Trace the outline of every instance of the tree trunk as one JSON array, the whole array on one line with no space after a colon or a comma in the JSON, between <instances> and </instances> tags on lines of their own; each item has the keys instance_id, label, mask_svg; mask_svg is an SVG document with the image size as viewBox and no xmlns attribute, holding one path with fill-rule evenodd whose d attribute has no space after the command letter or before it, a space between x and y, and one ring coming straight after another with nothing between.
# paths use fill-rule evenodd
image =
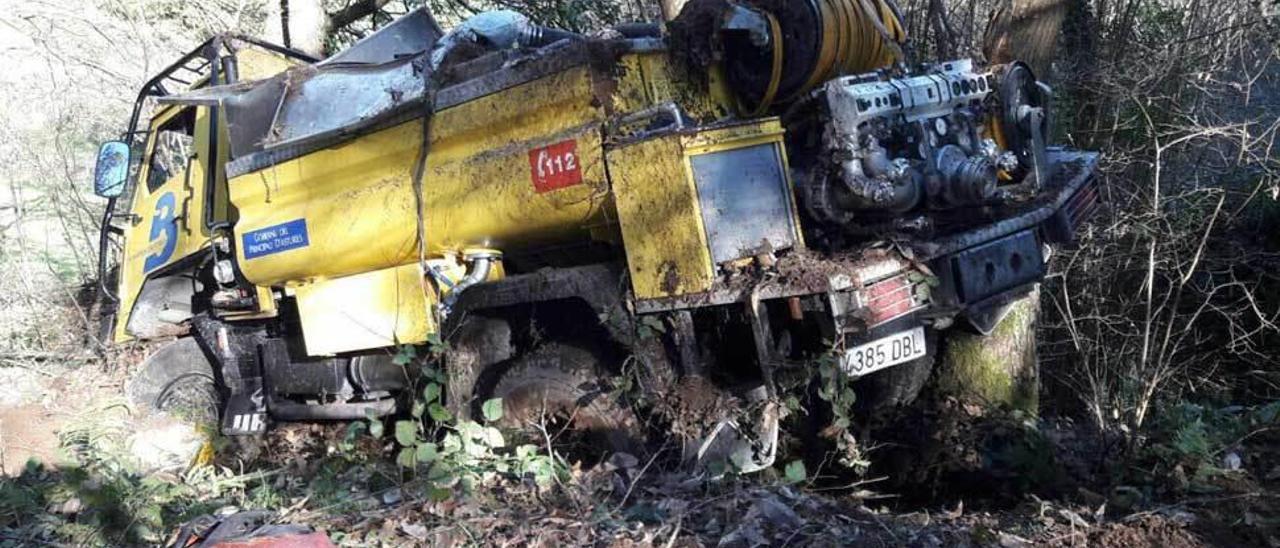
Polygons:
<instances>
[{"instance_id":1,"label":"tree trunk","mask_svg":"<svg viewBox=\"0 0 1280 548\"><path fill-rule=\"evenodd\" d=\"M267 24L263 34L265 40L290 47L318 57L324 57L325 43L331 21L323 8L323 0L269 0L267 4Z\"/></svg>"},{"instance_id":2,"label":"tree trunk","mask_svg":"<svg viewBox=\"0 0 1280 548\"><path fill-rule=\"evenodd\" d=\"M989 336L973 334L956 329L948 331L939 373L939 389L944 393L958 398L965 403L975 405L982 409L1003 408L1018 410L1034 415L1038 412L1038 388L1039 382L1035 329L1039 313L1039 288L1011 304L1008 313Z\"/></svg>"},{"instance_id":3,"label":"tree trunk","mask_svg":"<svg viewBox=\"0 0 1280 548\"><path fill-rule=\"evenodd\" d=\"M687 1L688 0L660 0L660 8L664 20L669 21L673 20L677 17Z\"/></svg>"}]
</instances>

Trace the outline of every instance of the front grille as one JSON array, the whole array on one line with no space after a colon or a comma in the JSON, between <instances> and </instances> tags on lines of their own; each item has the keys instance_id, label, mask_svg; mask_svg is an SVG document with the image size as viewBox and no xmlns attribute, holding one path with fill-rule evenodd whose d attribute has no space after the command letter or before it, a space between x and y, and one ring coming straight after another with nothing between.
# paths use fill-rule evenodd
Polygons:
<instances>
[{"instance_id":1,"label":"front grille","mask_svg":"<svg viewBox=\"0 0 1280 548\"><path fill-rule=\"evenodd\" d=\"M858 293L858 301L868 328L876 327L925 307L921 285L925 283L923 277L913 281L913 272L905 272L865 286Z\"/></svg>"}]
</instances>

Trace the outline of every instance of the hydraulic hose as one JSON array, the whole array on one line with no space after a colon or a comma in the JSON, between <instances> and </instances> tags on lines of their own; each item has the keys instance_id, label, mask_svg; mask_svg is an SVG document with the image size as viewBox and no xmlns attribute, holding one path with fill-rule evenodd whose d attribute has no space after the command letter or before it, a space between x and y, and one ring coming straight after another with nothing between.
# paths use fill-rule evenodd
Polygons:
<instances>
[{"instance_id":1,"label":"hydraulic hose","mask_svg":"<svg viewBox=\"0 0 1280 548\"><path fill-rule=\"evenodd\" d=\"M726 67L731 84L751 107L744 112L762 111L774 103L787 103L795 100L825 82L842 75L864 73L905 61L902 45L908 36L894 0L791 0L770 8L754 7L758 23L735 19L735 26L726 29L724 50L728 56ZM757 38L761 34L769 34L768 46L762 46ZM753 31L755 42L747 38Z\"/></svg>"},{"instance_id":2,"label":"hydraulic hose","mask_svg":"<svg viewBox=\"0 0 1280 548\"><path fill-rule=\"evenodd\" d=\"M901 60L902 52L900 46L906 39L906 33L901 20L891 0L810 0L818 5L822 26L818 62L814 64L804 85L790 94L788 100L804 93L828 80L840 75L865 72L886 66Z\"/></svg>"}]
</instances>

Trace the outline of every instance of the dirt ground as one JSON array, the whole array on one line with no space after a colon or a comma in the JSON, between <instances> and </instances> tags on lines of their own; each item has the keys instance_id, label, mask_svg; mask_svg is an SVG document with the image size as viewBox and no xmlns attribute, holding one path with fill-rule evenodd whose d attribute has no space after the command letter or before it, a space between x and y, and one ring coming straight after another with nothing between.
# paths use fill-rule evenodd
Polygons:
<instances>
[{"instance_id":1,"label":"dirt ground","mask_svg":"<svg viewBox=\"0 0 1280 548\"><path fill-rule=\"evenodd\" d=\"M281 522L309 524L326 532L341 545L431 545L774 546L1101 546L1105 547L1280 546L1275 530L1275 478L1258 468L1280 465L1279 455L1259 451L1239 473L1218 480L1218 492L1173 500L1149 500L1117 512L1113 497L1096 495L1086 488L1049 498L1022 492L950 494L933 501L908 500L872 484L841 488L816 483L788 485L773 471L738 479L712 480L685 472L659 472L636 462L573 471L572 480L544 490L519 481L496 479L467 493L440 499L415 491L410 483L392 487L369 469L331 470L334 443L346 428L342 425L287 425L272 431L247 469L271 470L278 492L296 495L282 503ZM5 368L0 398L0 448L7 477L20 473L27 458L37 458L56 468L61 457L61 438L88 415L117 417L113 435L129 436L139 461L185 439L172 420L135 415L120 400L122 380L87 366L50 376ZM316 482L341 484L342 498L321 500ZM1068 436L1058 436L1064 443L1079 444Z\"/></svg>"},{"instance_id":2,"label":"dirt ground","mask_svg":"<svg viewBox=\"0 0 1280 548\"><path fill-rule=\"evenodd\" d=\"M31 459L52 463L61 460L58 434L70 411L61 404L67 401L54 386L66 384L65 379L45 376L30 369L16 368L2 368L0 372L0 475L13 476L21 473L26 462Z\"/></svg>"},{"instance_id":3,"label":"dirt ground","mask_svg":"<svg viewBox=\"0 0 1280 548\"><path fill-rule=\"evenodd\" d=\"M65 438L70 432L81 432L87 429L109 436L121 436L132 457L146 470L180 464L184 465L197 448L195 427L170 417L145 413L128 405L124 397L123 388L127 374L123 369L106 372L96 363L49 374L33 368L0 368L0 477L13 477L21 475L30 459L55 469L70 459Z\"/></svg>"}]
</instances>

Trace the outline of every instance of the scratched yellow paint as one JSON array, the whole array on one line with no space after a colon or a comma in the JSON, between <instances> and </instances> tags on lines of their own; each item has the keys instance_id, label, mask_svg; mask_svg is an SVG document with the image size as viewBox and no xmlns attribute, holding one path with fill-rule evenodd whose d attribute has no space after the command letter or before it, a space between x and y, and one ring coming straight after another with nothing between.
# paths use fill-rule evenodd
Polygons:
<instances>
[{"instance_id":1,"label":"scratched yellow paint","mask_svg":"<svg viewBox=\"0 0 1280 548\"><path fill-rule=\"evenodd\" d=\"M424 223L427 260L456 262L446 270L454 280L463 275L454 258L467 248L526 251L592 239L624 243L635 294L640 299L697 293L710 289L715 277L689 160L691 155L782 140L777 120L698 132L696 123L723 118L733 107L715 74L701 91L680 79L663 53L646 52L624 55L607 105L600 97L602 81L583 65L439 111L432 119L430 154L419 198L412 182L423 134L422 120L411 120L238 177L227 185L236 216L237 258L244 277L260 287L284 287L296 297L308 353L322 355L425 341L436 329L438 290L425 279L419 263L418 222ZM624 146L606 140L610 113L627 112L675 101L694 116L683 130ZM242 237L249 232L300 220L306 222L308 245L246 258ZM568 150L572 152L573 181L548 187L535 184L535 170L544 165L564 176ZM539 151L555 150L556 161L546 165ZM504 275L500 266L490 274L491 281Z\"/></svg>"},{"instance_id":2,"label":"scratched yellow paint","mask_svg":"<svg viewBox=\"0 0 1280 548\"><path fill-rule=\"evenodd\" d=\"M763 121L695 132L675 133L615 148L608 155L620 223L633 289L637 299L653 299L701 293L712 289L716 273L709 248L696 185L690 161L693 156L769 143L782 147L782 128L776 118ZM792 222L797 242L801 242L798 222Z\"/></svg>"},{"instance_id":3,"label":"scratched yellow paint","mask_svg":"<svg viewBox=\"0 0 1280 548\"><path fill-rule=\"evenodd\" d=\"M116 342L128 341L131 337L127 328L131 310L148 274L158 272L202 248L209 240L209 231L203 224L204 193L197 190L204 187L206 170L210 167L202 152L207 149L209 126L209 110L203 107L175 107L164 109L152 119L150 138L145 147L148 160L156 145L156 130L188 109L196 109L195 137L190 149L194 156L188 161L185 169L179 169L156 189L149 190L146 182L151 172L150 162L144 162L140 169L130 211L133 216L124 229L125 236L119 283L120 312L114 335Z\"/></svg>"},{"instance_id":4,"label":"scratched yellow paint","mask_svg":"<svg viewBox=\"0 0 1280 548\"><path fill-rule=\"evenodd\" d=\"M205 224L205 187L207 170L217 170L212 219L218 221L228 220L228 195L222 167L228 159L228 146L219 146L216 158L209 162L211 117L208 107L169 106L156 111L150 124L150 136L144 148L145 152L128 210L134 216L124 227L124 247L117 291L120 301L113 338L117 343L133 339L127 328L133 308L145 282L150 275L163 273L165 269L210 245L211 234ZM156 130L187 109L195 109L196 117L191 151L193 155L187 169L179 170L155 190L149 190L146 182L150 174L150 161L155 148ZM255 80L273 75L296 63L278 54L246 46L235 53L242 80ZM261 309L255 314L241 314L247 317L257 317L276 313L272 299L260 298ZM162 257L171 237L173 249L162 263L145 269L148 256ZM217 137L220 143L227 143L226 123L222 118ZM258 288L259 297L271 295L265 288ZM172 207L168 203L167 194L173 196ZM205 82L195 82L192 87L201 87Z\"/></svg>"},{"instance_id":5,"label":"scratched yellow paint","mask_svg":"<svg viewBox=\"0 0 1280 548\"><path fill-rule=\"evenodd\" d=\"M425 313L435 302L436 297L417 263L298 286L294 289L307 352L311 355L327 355L354 350L388 347L394 345L424 342L436 329L433 316Z\"/></svg>"},{"instance_id":6,"label":"scratched yellow paint","mask_svg":"<svg viewBox=\"0 0 1280 548\"><path fill-rule=\"evenodd\" d=\"M646 299L701 292L709 290L714 279L714 271L693 181L686 171L681 140L677 133L616 148L608 153L621 228L632 285L637 298Z\"/></svg>"},{"instance_id":7,"label":"scratched yellow paint","mask_svg":"<svg viewBox=\"0 0 1280 548\"><path fill-rule=\"evenodd\" d=\"M388 318L408 315L435 318L434 299L392 301L392 286L403 287L402 279L368 273L398 271L418 263L418 205L412 180L423 134L420 120L413 120L231 180L231 199L239 214L238 235L304 218L310 245L246 259L243 245L236 246L242 272L254 284L295 287L309 353L331 353L370 348L394 339L402 343L422 343L434 326L387 335L386 329L365 335L338 311L355 306L363 324L386 326ZM607 211L612 210L601 133L604 116L594 100L588 68L578 67L440 111L432 119L432 142L422 190L421 209L429 259L473 248L531 248L587 239L615 237L616 227ZM540 193L532 180L531 151L572 141L574 167L582 180L570 186Z\"/></svg>"},{"instance_id":8,"label":"scratched yellow paint","mask_svg":"<svg viewBox=\"0 0 1280 548\"><path fill-rule=\"evenodd\" d=\"M677 103L695 121L706 122L725 118L734 110L734 101L732 93L718 70L709 71L704 81L699 82L688 77L684 68L680 66L662 49L625 55L621 58L616 92L614 96L614 107L620 112L630 112L665 103Z\"/></svg>"}]
</instances>

